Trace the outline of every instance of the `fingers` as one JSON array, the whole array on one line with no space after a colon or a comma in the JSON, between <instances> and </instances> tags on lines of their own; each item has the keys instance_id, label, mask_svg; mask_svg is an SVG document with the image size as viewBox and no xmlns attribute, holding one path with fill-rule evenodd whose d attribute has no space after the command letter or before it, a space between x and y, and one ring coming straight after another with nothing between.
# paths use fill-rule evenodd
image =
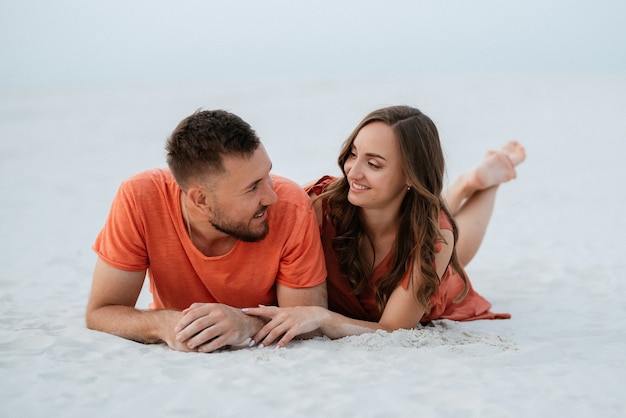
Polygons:
<instances>
[{"instance_id":1,"label":"fingers","mask_svg":"<svg viewBox=\"0 0 626 418\"><path fill-rule=\"evenodd\" d=\"M215 338L204 344L198 346L197 349L200 352L208 353L224 348L227 344L225 336L220 336Z\"/></svg>"},{"instance_id":2,"label":"fingers","mask_svg":"<svg viewBox=\"0 0 626 418\"><path fill-rule=\"evenodd\" d=\"M256 308L242 308L241 311L250 316L255 316L269 319L270 321L265 324L252 338L251 342L251 346L256 344L261 347L271 344L275 338L270 340L266 338L267 336L274 328L280 322L275 320L275 318L280 312L279 308L275 307L268 307L264 305L260 305Z\"/></svg>"},{"instance_id":3,"label":"fingers","mask_svg":"<svg viewBox=\"0 0 626 418\"><path fill-rule=\"evenodd\" d=\"M242 310L246 315L261 317L271 320L265 324L252 338L251 346L256 344L258 346L262 347L270 344L282 334L278 335L274 332L269 338L268 336L275 328L275 327L282 322L275 319L281 312L278 307L260 305L256 308L243 308Z\"/></svg>"},{"instance_id":4,"label":"fingers","mask_svg":"<svg viewBox=\"0 0 626 418\"><path fill-rule=\"evenodd\" d=\"M244 314L241 310L220 304L194 304L183 311L183 316L175 326L176 338L177 343L185 345L190 349L202 352L211 352L229 346L238 346L248 342L251 334L259 328L260 321Z\"/></svg>"},{"instance_id":5,"label":"fingers","mask_svg":"<svg viewBox=\"0 0 626 418\"><path fill-rule=\"evenodd\" d=\"M278 307L271 306L260 305L255 308L244 308L240 310L248 315L270 318L272 318L280 312Z\"/></svg>"},{"instance_id":6,"label":"fingers","mask_svg":"<svg viewBox=\"0 0 626 418\"><path fill-rule=\"evenodd\" d=\"M192 323L198 319L209 314L215 304L201 304L195 303L181 312L184 314L177 324L175 328L175 332L180 332Z\"/></svg>"},{"instance_id":7,"label":"fingers","mask_svg":"<svg viewBox=\"0 0 626 418\"><path fill-rule=\"evenodd\" d=\"M176 339L181 343L186 345L191 349L195 349L204 344L214 339L220 335L219 327L208 317L203 317L188 325L182 330L176 334Z\"/></svg>"},{"instance_id":8,"label":"fingers","mask_svg":"<svg viewBox=\"0 0 626 418\"><path fill-rule=\"evenodd\" d=\"M272 318L254 335L253 340L260 347L268 346L280 338L276 346L279 348L283 347L294 338L298 335L298 326L283 312L276 308L272 309L260 308L254 308L254 311L248 310L248 313L253 315L257 314L265 317Z\"/></svg>"},{"instance_id":9,"label":"fingers","mask_svg":"<svg viewBox=\"0 0 626 418\"><path fill-rule=\"evenodd\" d=\"M259 346L268 346L280 338L280 339L276 345L277 348L282 348L289 342L298 335L298 327L288 322L280 322L276 320L272 320L263 327L255 337L255 341L259 341Z\"/></svg>"},{"instance_id":10,"label":"fingers","mask_svg":"<svg viewBox=\"0 0 626 418\"><path fill-rule=\"evenodd\" d=\"M240 319L245 317L244 313L250 317L266 318L268 322L251 338L250 345L267 346L278 340L277 347L283 347L299 334L299 323L290 317L291 312L277 307L260 305L254 308L235 309L218 304L193 304L182 312L182 317L175 326L176 337L176 343L185 347L189 350L204 352L212 352L227 346L241 344L248 341L250 334L245 331L246 327L245 322Z\"/></svg>"},{"instance_id":11,"label":"fingers","mask_svg":"<svg viewBox=\"0 0 626 418\"><path fill-rule=\"evenodd\" d=\"M219 309L219 305L215 304L194 304L183 311L183 316L179 321L175 327L176 339L180 344L187 346L190 350L205 351L213 351L221 347L217 345L222 341L218 337L225 331L222 326L219 326L220 322L224 320L222 313Z\"/></svg>"},{"instance_id":12,"label":"fingers","mask_svg":"<svg viewBox=\"0 0 626 418\"><path fill-rule=\"evenodd\" d=\"M288 344L291 340L297 336L297 334L294 329L290 329L290 330L286 332L276 345L277 348L282 348Z\"/></svg>"},{"instance_id":13,"label":"fingers","mask_svg":"<svg viewBox=\"0 0 626 418\"><path fill-rule=\"evenodd\" d=\"M277 321L271 320L261 328L253 338L259 347L267 346L274 342L274 340L282 335L276 328L281 324Z\"/></svg>"},{"instance_id":14,"label":"fingers","mask_svg":"<svg viewBox=\"0 0 626 418\"><path fill-rule=\"evenodd\" d=\"M173 340L175 341L167 341L167 345L172 349L179 351L186 352L198 352L196 351L198 350L189 348L186 344L178 342L179 341Z\"/></svg>"}]
</instances>

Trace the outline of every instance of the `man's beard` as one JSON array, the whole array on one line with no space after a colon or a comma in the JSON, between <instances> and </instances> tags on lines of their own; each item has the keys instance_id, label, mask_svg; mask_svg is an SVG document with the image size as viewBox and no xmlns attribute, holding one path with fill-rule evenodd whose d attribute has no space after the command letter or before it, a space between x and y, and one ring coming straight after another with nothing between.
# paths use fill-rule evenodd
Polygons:
<instances>
[{"instance_id":1,"label":"man's beard","mask_svg":"<svg viewBox=\"0 0 626 418\"><path fill-rule=\"evenodd\" d=\"M242 222L238 223L234 223L227 220L222 215L221 211L217 210L213 218L209 222L215 229L238 240L246 242L256 242L260 241L266 237L269 231L269 227L267 221L260 224L260 230L256 231L252 231L249 226L250 222L246 223ZM268 209L265 207L257 212L257 214Z\"/></svg>"}]
</instances>

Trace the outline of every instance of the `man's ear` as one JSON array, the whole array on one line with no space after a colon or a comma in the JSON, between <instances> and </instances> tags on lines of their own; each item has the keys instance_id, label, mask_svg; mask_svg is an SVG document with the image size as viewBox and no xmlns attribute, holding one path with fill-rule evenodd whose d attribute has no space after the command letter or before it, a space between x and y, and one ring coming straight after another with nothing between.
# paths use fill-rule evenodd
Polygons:
<instances>
[{"instance_id":1,"label":"man's ear","mask_svg":"<svg viewBox=\"0 0 626 418\"><path fill-rule=\"evenodd\" d=\"M199 187L191 187L187 192L189 199L194 206L198 209L202 211L210 211L210 203L206 189Z\"/></svg>"}]
</instances>

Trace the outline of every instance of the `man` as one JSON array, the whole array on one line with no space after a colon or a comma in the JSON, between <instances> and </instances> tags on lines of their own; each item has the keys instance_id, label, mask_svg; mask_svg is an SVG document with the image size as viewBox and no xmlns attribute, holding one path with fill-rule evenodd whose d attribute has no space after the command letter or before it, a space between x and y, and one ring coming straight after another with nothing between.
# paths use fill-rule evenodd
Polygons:
<instances>
[{"instance_id":1,"label":"man","mask_svg":"<svg viewBox=\"0 0 626 418\"><path fill-rule=\"evenodd\" d=\"M307 195L298 185L286 179L270 174L271 162L257 135L247 123L231 113L217 110L196 112L182 121L169 138L166 144L168 169L155 169L137 175L123 182L113 202L108 218L93 247L98 256L86 316L87 327L144 343L165 342L176 350L210 352L224 347L246 344L260 329L265 322L243 313L240 308L261 305L286 306L311 305L326 306L325 266L317 222ZM147 272L154 303L149 311L134 308Z\"/></svg>"}]
</instances>

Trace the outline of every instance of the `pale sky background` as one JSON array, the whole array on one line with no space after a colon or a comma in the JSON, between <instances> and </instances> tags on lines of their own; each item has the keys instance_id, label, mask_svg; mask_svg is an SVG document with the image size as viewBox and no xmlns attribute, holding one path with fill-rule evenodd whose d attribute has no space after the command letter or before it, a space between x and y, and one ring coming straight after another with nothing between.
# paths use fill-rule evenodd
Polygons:
<instances>
[{"instance_id":1,"label":"pale sky background","mask_svg":"<svg viewBox=\"0 0 626 418\"><path fill-rule=\"evenodd\" d=\"M626 73L626 2L619 0L531 0L517 1L483 0L418 1L328 0L303 1L283 0L266 1L136 0L88 1L76 0L0 0L0 89L28 88L121 83L156 83L211 79L286 77L382 76L447 73Z\"/></svg>"}]
</instances>

